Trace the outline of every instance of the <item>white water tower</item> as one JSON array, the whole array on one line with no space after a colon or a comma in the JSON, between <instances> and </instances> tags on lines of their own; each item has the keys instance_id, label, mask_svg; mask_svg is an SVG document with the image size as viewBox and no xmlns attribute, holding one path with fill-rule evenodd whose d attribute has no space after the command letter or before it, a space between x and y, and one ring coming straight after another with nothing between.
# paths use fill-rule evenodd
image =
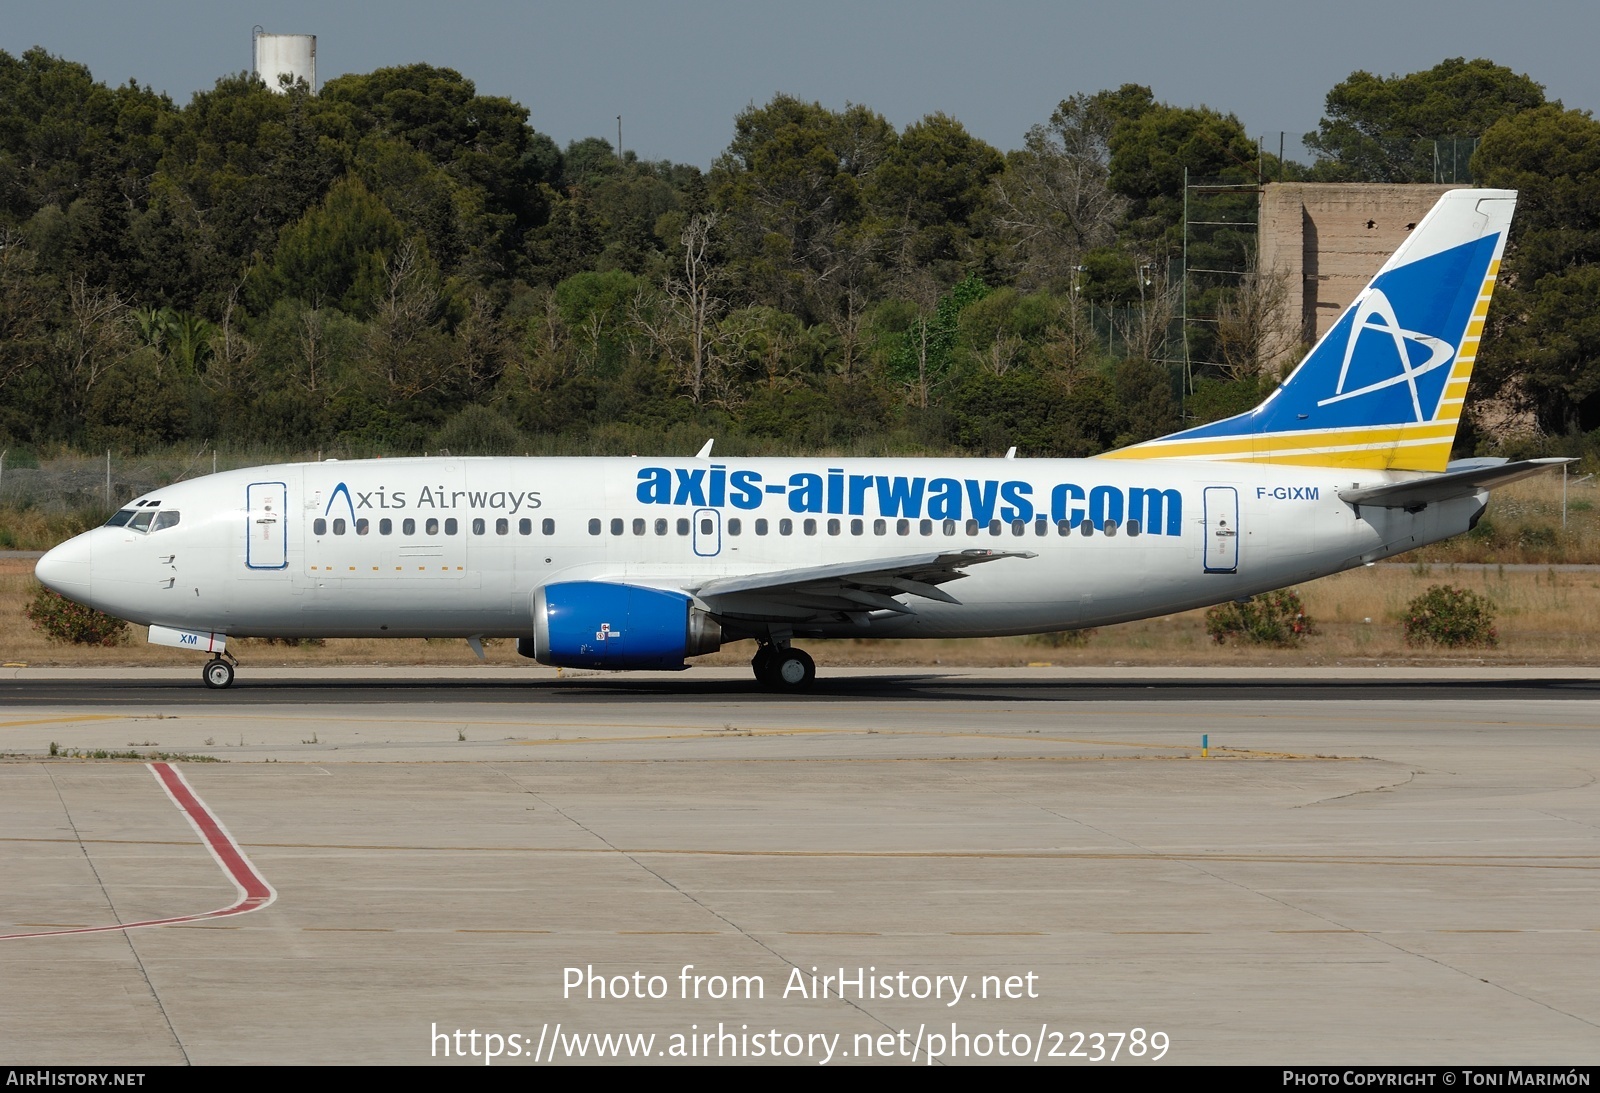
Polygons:
<instances>
[{"instance_id":1,"label":"white water tower","mask_svg":"<svg viewBox=\"0 0 1600 1093\"><path fill-rule=\"evenodd\" d=\"M253 49L252 73L262 79L270 90L281 93L284 89L279 78L286 75L291 82L303 79L315 94L317 88L315 72L316 35L269 34L258 24L252 31Z\"/></svg>"}]
</instances>

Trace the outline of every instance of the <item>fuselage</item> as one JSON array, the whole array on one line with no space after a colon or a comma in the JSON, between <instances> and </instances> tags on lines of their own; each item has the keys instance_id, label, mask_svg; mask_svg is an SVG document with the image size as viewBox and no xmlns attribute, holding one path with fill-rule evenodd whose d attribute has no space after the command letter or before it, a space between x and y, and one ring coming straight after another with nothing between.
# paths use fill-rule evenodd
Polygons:
<instances>
[{"instance_id":1,"label":"fuselage","mask_svg":"<svg viewBox=\"0 0 1600 1093\"><path fill-rule=\"evenodd\" d=\"M600 581L693 593L712 579L938 551L1005 551L1019 554L975 567L947 587L958 603L913 599L913 611L844 618L826 611L792 621L794 635L948 637L1030 633L1103 625L1236 599L1357 566L1467 530L1488 499L1485 492L1429 506L1420 512L1352 506L1338 498L1340 488L1403 479L1403 474L1186 460L486 458L435 457L291 464L226 472L165 487L130 502L112 524L80 535L41 559L39 577L60 592L130 621L178 630L265 637L532 636L535 592L555 582ZM739 619L724 619L728 639L744 636Z\"/></svg>"}]
</instances>

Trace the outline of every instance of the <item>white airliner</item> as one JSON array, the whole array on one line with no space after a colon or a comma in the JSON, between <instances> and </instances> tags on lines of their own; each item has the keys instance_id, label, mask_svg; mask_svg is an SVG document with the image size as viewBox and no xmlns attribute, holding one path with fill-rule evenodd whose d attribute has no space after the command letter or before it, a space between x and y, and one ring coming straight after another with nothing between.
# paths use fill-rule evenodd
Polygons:
<instances>
[{"instance_id":1,"label":"white airliner","mask_svg":"<svg viewBox=\"0 0 1600 1093\"><path fill-rule=\"evenodd\" d=\"M1252 412L1089 459L749 459L701 453L691 458L414 458L293 464L235 471L175 484L137 498L101 526L54 548L36 566L40 581L65 596L149 627L149 641L211 653L202 677L213 688L233 683L230 637L464 637L516 637L520 652L546 665L610 669L674 669L733 640L755 639L754 675L772 688L801 689L814 680L814 661L792 642L799 637L957 637L1057 631L1120 622L1233 600L1372 562L1470 529L1485 509L1490 488L1564 461L1471 460L1446 466L1517 195L1512 191L1458 190L1445 195L1290 377Z\"/></svg>"}]
</instances>

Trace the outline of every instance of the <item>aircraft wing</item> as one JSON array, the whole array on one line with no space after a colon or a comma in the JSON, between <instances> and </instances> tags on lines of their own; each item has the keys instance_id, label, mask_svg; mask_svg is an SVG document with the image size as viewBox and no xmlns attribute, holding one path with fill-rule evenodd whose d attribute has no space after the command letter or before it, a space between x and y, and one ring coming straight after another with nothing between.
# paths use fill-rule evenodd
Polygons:
<instances>
[{"instance_id":1,"label":"aircraft wing","mask_svg":"<svg viewBox=\"0 0 1600 1093\"><path fill-rule=\"evenodd\" d=\"M1354 487L1339 491L1339 498L1351 504L1419 511L1429 504L1467 495L1483 489L1506 484L1573 461L1567 458L1551 457L1508 462L1497 460L1467 460L1457 469L1420 479L1369 487Z\"/></svg>"},{"instance_id":2,"label":"aircraft wing","mask_svg":"<svg viewBox=\"0 0 1600 1093\"><path fill-rule=\"evenodd\" d=\"M715 579L691 591L715 614L749 618L804 620L824 615L842 614L862 618L874 610L913 615L914 609L894 597L907 595L952 604L961 603L940 585L963 578L968 567L1005 558L1034 558L1033 552L976 550L920 554L894 558L832 564L744 576Z\"/></svg>"}]
</instances>

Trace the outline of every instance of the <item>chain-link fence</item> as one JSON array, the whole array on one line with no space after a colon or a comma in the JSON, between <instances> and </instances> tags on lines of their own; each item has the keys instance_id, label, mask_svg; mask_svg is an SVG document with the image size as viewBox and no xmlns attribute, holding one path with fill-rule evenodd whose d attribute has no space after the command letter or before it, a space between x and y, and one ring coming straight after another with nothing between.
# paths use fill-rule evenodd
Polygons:
<instances>
[{"instance_id":1,"label":"chain-link fence","mask_svg":"<svg viewBox=\"0 0 1600 1093\"><path fill-rule=\"evenodd\" d=\"M0 510L31 510L54 514L71 513L93 518L107 516L130 499L173 482L240 467L306 458L300 455L287 456L274 452L241 452L229 457L207 449L197 453L172 453L136 456L122 455L114 451L97 455L64 455L40 459L25 451L12 450L0 453Z\"/></svg>"}]
</instances>

